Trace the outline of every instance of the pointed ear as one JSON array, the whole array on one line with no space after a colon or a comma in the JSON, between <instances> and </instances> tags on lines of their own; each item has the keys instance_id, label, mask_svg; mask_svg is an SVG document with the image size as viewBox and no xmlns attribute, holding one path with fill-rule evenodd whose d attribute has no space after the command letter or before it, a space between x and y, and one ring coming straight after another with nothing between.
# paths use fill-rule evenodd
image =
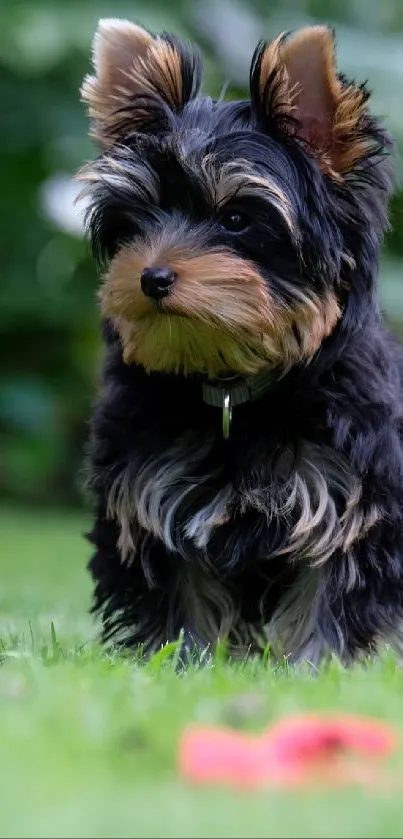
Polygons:
<instances>
[{"instance_id":1,"label":"pointed ear","mask_svg":"<svg viewBox=\"0 0 403 839\"><path fill-rule=\"evenodd\" d=\"M373 138L370 133L371 123L366 107L369 95L365 89L348 82L337 72L333 31L323 26L315 26L302 29L293 36L282 35L270 44L261 44L256 50L251 69L251 84L252 104L256 111L278 130L293 134L307 143L322 169L340 176L352 170L367 154L373 144Z\"/></svg>"},{"instance_id":2,"label":"pointed ear","mask_svg":"<svg viewBox=\"0 0 403 839\"><path fill-rule=\"evenodd\" d=\"M152 108L147 111L147 100L154 100L158 99L174 111L180 110L186 102L197 94L201 85L202 75L201 57L198 51L168 35L154 36L141 27L126 20L116 19L105 19L100 21L94 39L92 52L95 75L86 75L81 90L82 99L88 106L88 112L93 121L91 133L102 145L108 147L120 136L124 128L129 131L146 130L152 123Z\"/></svg>"}]
</instances>

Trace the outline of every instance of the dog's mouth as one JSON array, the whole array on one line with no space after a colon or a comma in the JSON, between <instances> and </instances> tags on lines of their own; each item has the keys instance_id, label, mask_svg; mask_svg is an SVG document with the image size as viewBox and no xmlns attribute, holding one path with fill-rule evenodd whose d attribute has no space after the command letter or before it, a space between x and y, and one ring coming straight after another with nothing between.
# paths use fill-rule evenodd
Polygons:
<instances>
[{"instance_id":1,"label":"dog's mouth","mask_svg":"<svg viewBox=\"0 0 403 839\"><path fill-rule=\"evenodd\" d=\"M185 312L177 311L171 304L170 306L168 301L155 301L153 305L153 314L162 317L167 317L182 318L186 320L196 320L196 318Z\"/></svg>"},{"instance_id":2,"label":"dog's mouth","mask_svg":"<svg viewBox=\"0 0 403 839\"><path fill-rule=\"evenodd\" d=\"M158 301L146 301L147 305L147 310L143 309L139 310L133 318L133 323L146 320L149 324L153 321L167 321L173 318L176 323L193 324L196 329L198 325L207 327L217 333L230 334L234 336L236 333L244 335L248 334L249 330L240 322L235 329L229 318L227 322L225 312L210 310L206 307L199 307L196 300L193 304L190 300L185 302L182 298L178 300L174 297Z\"/></svg>"}]
</instances>

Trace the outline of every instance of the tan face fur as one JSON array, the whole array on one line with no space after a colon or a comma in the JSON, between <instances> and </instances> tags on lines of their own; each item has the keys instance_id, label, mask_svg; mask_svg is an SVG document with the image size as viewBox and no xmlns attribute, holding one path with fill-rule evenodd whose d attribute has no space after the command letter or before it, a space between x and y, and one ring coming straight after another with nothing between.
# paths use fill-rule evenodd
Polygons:
<instances>
[{"instance_id":1,"label":"tan face fur","mask_svg":"<svg viewBox=\"0 0 403 839\"><path fill-rule=\"evenodd\" d=\"M312 357L325 337L330 333L340 314L337 302L331 295L325 299L304 293L293 309L288 309L274 300L266 283L253 263L223 249L203 251L192 232L177 241L176 233L168 231L148 243L142 242L124 246L113 260L100 292L101 313L113 322L122 339L125 361L142 364L146 369L188 373L203 373L212 378L230 373L252 374L268 366L280 366L285 370L298 361ZM157 304L142 293L140 282L141 272L145 267L169 266L175 273L176 279L169 295Z\"/></svg>"}]
</instances>

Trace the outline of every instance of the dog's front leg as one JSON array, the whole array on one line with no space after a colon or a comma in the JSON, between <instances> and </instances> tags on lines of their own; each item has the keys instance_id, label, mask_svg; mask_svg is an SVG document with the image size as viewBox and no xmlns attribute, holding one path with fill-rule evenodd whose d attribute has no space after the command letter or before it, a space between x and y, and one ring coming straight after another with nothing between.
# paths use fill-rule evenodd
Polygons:
<instances>
[{"instance_id":1,"label":"dog's front leg","mask_svg":"<svg viewBox=\"0 0 403 839\"><path fill-rule=\"evenodd\" d=\"M104 641L111 641L118 646L132 649L139 647L147 657L168 642L174 641L183 635L183 648L190 650L194 645L191 629L186 626L187 617L186 600L181 596L180 573L180 558L168 553L162 544L147 534L141 533L137 545L128 553L121 550L121 530L116 520L108 518L102 506L98 511L92 530L88 537L95 550L88 565L94 582L93 611L100 616L102 624L102 637Z\"/></svg>"},{"instance_id":2,"label":"dog's front leg","mask_svg":"<svg viewBox=\"0 0 403 839\"><path fill-rule=\"evenodd\" d=\"M378 541L375 534L363 539L347 552L338 551L320 567L305 567L300 573L295 584L283 599L268 626L269 641L292 663L300 664L305 661L317 666L330 656L335 655L346 665L377 651L382 644L389 643L402 654L403 648L403 551L391 553L391 543L397 543L390 531L387 540L384 533Z\"/></svg>"}]
</instances>

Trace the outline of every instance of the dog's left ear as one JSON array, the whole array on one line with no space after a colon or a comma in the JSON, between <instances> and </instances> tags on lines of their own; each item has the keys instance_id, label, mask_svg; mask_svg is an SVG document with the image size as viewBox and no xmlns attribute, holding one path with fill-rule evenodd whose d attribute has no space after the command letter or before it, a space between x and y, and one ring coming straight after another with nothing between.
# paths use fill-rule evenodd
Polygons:
<instances>
[{"instance_id":1,"label":"dog's left ear","mask_svg":"<svg viewBox=\"0 0 403 839\"><path fill-rule=\"evenodd\" d=\"M305 141L323 170L342 176L352 170L367 154L373 142L370 132L366 131L367 103L369 95L365 89L348 82L337 72L333 31L324 26L314 26L302 29L293 36L281 35L270 44L262 43L257 48L251 65L251 86L252 106L259 118L278 130L293 134Z\"/></svg>"},{"instance_id":2,"label":"dog's left ear","mask_svg":"<svg viewBox=\"0 0 403 839\"><path fill-rule=\"evenodd\" d=\"M201 57L197 49L188 46L172 36L166 34L154 36L140 26L124 19L104 19L99 22L93 43L92 53L95 75L86 75L81 90L82 99L88 106L89 115L93 119L92 135L106 148L122 135L122 131L153 131L158 101L173 111L178 111L198 93L202 78L202 68Z\"/></svg>"}]
</instances>

